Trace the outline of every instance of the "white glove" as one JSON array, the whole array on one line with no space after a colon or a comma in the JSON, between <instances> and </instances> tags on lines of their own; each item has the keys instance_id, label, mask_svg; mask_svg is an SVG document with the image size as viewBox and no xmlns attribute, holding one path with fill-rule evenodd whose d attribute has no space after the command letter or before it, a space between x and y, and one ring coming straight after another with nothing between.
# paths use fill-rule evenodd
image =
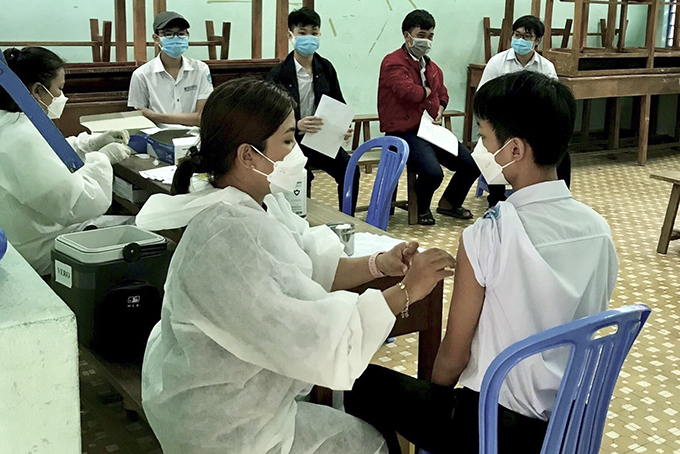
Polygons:
<instances>
[{"instance_id":1,"label":"white glove","mask_svg":"<svg viewBox=\"0 0 680 454\"><path fill-rule=\"evenodd\" d=\"M118 143L113 142L106 145L99 150L99 152L105 155L109 160L111 164L115 164L122 161L126 159L131 155L132 151L128 146Z\"/></svg>"},{"instance_id":2,"label":"white glove","mask_svg":"<svg viewBox=\"0 0 680 454\"><path fill-rule=\"evenodd\" d=\"M128 131L124 130L111 130L100 134L97 136L92 136L90 139L89 147L91 151L98 151L107 145L111 143L117 143L127 145L129 141L130 136Z\"/></svg>"}]
</instances>

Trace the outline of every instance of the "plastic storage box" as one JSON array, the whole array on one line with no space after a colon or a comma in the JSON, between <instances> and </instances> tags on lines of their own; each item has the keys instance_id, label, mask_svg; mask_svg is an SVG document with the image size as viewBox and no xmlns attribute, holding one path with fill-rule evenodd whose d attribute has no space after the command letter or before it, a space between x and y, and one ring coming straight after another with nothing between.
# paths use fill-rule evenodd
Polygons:
<instances>
[{"instance_id":1,"label":"plastic storage box","mask_svg":"<svg viewBox=\"0 0 680 454\"><path fill-rule=\"evenodd\" d=\"M52 288L76 314L79 342L91 347L108 359L141 361L148 336L152 328L160 318L164 284L171 256L166 238L133 226L117 226L61 235L56 238L52 253L53 263Z\"/></svg>"}]
</instances>

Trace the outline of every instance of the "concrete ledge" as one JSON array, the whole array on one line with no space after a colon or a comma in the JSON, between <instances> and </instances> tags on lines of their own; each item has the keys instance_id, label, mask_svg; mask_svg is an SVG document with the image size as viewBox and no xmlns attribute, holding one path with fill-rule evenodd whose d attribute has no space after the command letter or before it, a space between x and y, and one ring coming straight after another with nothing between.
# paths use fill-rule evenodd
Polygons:
<instances>
[{"instance_id":1,"label":"concrete ledge","mask_svg":"<svg viewBox=\"0 0 680 454\"><path fill-rule=\"evenodd\" d=\"M0 263L0 365L0 400L3 404L3 410L0 414L0 453L59 454L81 454L80 413L77 336L75 316L69 308L49 287L12 246L8 245L7 253Z\"/></svg>"}]
</instances>

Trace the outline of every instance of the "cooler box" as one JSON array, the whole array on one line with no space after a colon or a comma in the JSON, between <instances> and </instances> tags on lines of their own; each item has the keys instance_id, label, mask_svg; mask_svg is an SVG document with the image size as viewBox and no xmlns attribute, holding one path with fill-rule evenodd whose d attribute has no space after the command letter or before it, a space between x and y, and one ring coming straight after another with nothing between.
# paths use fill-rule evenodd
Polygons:
<instances>
[{"instance_id":1,"label":"cooler box","mask_svg":"<svg viewBox=\"0 0 680 454\"><path fill-rule=\"evenodd\" d=\"M160 317L164 285L171 256L166 238L134 226L126 225L65 234L57 237L52 251L53 269L51 285L53 289L75 313L77 320L79 342L91 347L107 359L141 361L149 333Z\"/></svg>"}]
</instances>

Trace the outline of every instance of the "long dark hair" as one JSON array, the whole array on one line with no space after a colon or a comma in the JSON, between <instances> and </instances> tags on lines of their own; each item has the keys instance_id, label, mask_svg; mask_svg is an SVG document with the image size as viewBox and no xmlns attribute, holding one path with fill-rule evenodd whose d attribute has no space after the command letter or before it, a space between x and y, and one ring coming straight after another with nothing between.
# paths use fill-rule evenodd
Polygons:
<instances>
[{"instance_id":1,"label":"long dark hair","mask_svg":"<svg viewBox=\"0 0 680 454\"><path fill-rule=\"evenodd\" d=\"M202 112L200 126L200 146L191 148L189 156L181 161L174 176L172 188L173 194L188 193L191 178L194 173L208 173L212 183L230 171L236 156L236 150L243 143L251 144L264 152L267 140L279 127L291 113L295 104L291 96L283 89L269 82L253 78L242 78L229 81L217 87L209 97Z\"/></svg>"},{"instance_id":2,"label":"long dark hair","mask_svg":"<svg viewBox=\"0 0 680 454\"><path fill-rule=\"evenodd\" d=\"M64 62L60 57L50 50L40 47L26 47L22 49L12 48L6 49L3 53L9 67L29 89L33 84L37 82L49 88L52 81L57 75L60 69L64 67ZM0 109L11 112L20 112L21 110L9 94L4 89L0 87Z\"/></svg>"}]
</instances>

